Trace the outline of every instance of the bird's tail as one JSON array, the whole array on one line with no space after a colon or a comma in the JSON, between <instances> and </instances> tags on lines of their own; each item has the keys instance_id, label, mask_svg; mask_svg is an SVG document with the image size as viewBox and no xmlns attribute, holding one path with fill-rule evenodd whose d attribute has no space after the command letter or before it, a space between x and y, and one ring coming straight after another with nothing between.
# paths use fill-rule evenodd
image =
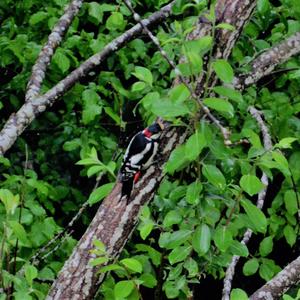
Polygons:
<instances>
[{"instance_id":1,"label":"bird's tail","mask_svg":"<svg viewBox=\"0 0 300 300\"><path fill-rule=\"evenodd\" d=\"M124 179L122 179L122 185L121 198L119 199L127 199L127 201L129 200L133 186L134 177L132 176L131 178L131 176Z\"/></svg>"}]
</instances>

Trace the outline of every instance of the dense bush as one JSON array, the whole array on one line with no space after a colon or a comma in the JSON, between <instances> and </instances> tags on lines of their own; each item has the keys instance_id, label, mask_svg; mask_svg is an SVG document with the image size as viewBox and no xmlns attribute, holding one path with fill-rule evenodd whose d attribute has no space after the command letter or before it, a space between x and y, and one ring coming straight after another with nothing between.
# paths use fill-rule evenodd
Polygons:
<instances>
[{"instance_id":1,"label":"dense bush","mask_svg":"<svg viewBox=\"0 0 300 300\"><path fill-rule=\"evenodd\" d=\"M186 299L210 287L211 278L219 288L224 272L233 255L243 256L236 286L250 293L269 280L286 264L299 254L299 188L300 178L299 61L297 57L291 59L272 75L241 93L228 85L236 74L248 71L252 59L284 38L300 30L300 10L296 0L267 1L260 0L254 14L235 47L228 62L223 60L210 61L210 72L215 71L220 81L214 89L215 98L208 98L210 90L205 90L205 103L232 133L231 138L233 142L246 138L250 143L226 147L218 128L206 120L197 121L197 107L184 83L171 88L175 74L147 36L141 36L107 59L104 64L76 85L46 112L35 120L0 161L1 165L0 200L0 221L1 243L0 252L2 295L0 299L6 299L4 293L13 295L14 299L43 299L61 267L89 223L99 202L111 189L120 165L122 150L136 131L150 123L159 115L177 126L189 126L190 138L173 152L165 167L166 175L152 203L143 209L137 230L116 264L106 267L113 270L100 289L99 298L112 299L135 299L149 292L158 299L169 298ZM56 21L62 15L66 0L55 0L44 2L37 0L16 1L2 0L0 4L0 69L2 76L0 80L0 112L2 123L22 105L32 66ZM86 2L73 22L61 46L57 49L50 65L42 90L46 91L92 55L100 51L109 42L134 24L131 14L122 1ZM177 62L183 54L188 60L178 66L181 72L193 80L202 70L203 56L209 56L214 43L214 36L186 42L186 37L199 17L206 9L205 1L186 3L178 1L173 10L173 16L154 30L168 56ZM62 241L56 249L55 244L39 256L40 264L33 266L32 258L37 251L63 229L87 200L90 206L75 224L73 232ZM262 111L271 134L274 147L269 152L264 149L258 125L247 111L252 104ZM264 187L259 178L264 171L271 181L262 213L255 205L257 195ZM144 16L160 8L166 1L150 0L136 3L136 10ZM248 247L239 243L247 227L254 231L255 237ZM106 256L103 246L99 240L96 244L97 254ZM211 298L220 298L220 291L212 287ZM242 291L236 290L234 299L242 299ZM101 255L95 265L103 261Z\"/></svg>"}]
</instances>

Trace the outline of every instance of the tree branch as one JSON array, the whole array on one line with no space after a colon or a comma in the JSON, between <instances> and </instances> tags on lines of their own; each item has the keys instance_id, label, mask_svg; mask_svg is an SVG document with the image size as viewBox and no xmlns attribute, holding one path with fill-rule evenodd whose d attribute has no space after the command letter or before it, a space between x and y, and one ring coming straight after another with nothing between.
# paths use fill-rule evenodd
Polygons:
<instances>
[{"instance_id":1,"label":"tree branch","mask_svg":"<svg viewBox=\"0 0 300 300\"><path fill-rule=\"evenodd\" d=\"M300 282L300 256L289 264L271 280L250 296L249 300L268 300L279 299L281 295L283 295L291 286L296 284Z\"/></svg>"},{"instance_id":2,"label":"tree branch","mask_svg":"<svg viewBox=\"0 0 300 300\"><path fill-rule=\"evenodd\" d=\"M27 86L27 91L25 97L26 102L30 100L35 96L39 95L42 83L45 77L45 73L47 68L56 49L59 45L64 35L67 31L71 23L82 5L83 0L72 0L70 4L66 7L64 15L57 22L48 38L47 43L43 47L39 55L37 60L32 69L32 74Z\"/></svg>"},{"instance_id":3,"label":"tree branch","mask_svg":"<svg viewBox=\"0 0 300 300\"><path fill-rule=\"evenodd\" d=\"M160 166L151 166L134 189L132 194L130 203L126 206L126 202L119 202L120 197L121 183L118 182L111 193L105 200L100 207L89 227L73 251L73 253L65 264L58 277L52 286L47 299L92 299L94 294L98 287L104 279L104 273L98 279L97 272L100 267L94 267L90 265L90 261L95 257L90 251L93 247L93 239L99 239L106 245L108 253L112 259L116 259L128 240L137 222L139 212L142 206L151 200L159 184L163 177L162 169L164 164L160 162ZM162 161L165 162L173 149L184 141L187 136L187 131L182 128L177 127L165 132L160 144L162 156ZM241 10L245 9L244 13L246 16L249 6L244 5L245 1L229 0L226 2L235 3ZM200 25L195 30L194 38L199 38L210 33L210 29L197 31ZM238 31L242 30L237 23L232 23ZM221 15L218 19L219 22L225 22ZM222 10L220 9L217 3L217 9ZM227 45L225 40L223 45ZM224 51L227 51L225 46Z\"/></svg>"},{"instance_id":4,"label":"tree branch","mask_svg":"<svg viewBox=\"0 0 300 300\"><path fill-rule=\"evenodd\" d=\"M231 291L233 278L235 273L235 268L239 260L240 256L234 255L232 258L231 262L227 268L224 280L224 284L222 294L222 300L229 300ZM249 111L252 116L257 122L259 126L262 133L264 147L266 151L272 150L272 145L270 133L261 116L263 114L254 107L249 107ZM261 181L266 187L259 193L256 206L260 209L262 209L266 195L266 193L268 186L268 179L267 175L263 172L261 179ZM253 233L251 229L247 229L241 242L242 244L247 245Z\"/></svg>"},{"instance_id":5,"label":"tree branch","mask_svg":"<svg viewBox=\"0 0 300 300\"><path fill-rule=\"evenodd\" d=\"M277 45L265 51L252 61L251 66L252 71L246 74L242 74L234 79L234 87L237 89L243 89L248 86L256 82L262 78L270 74L274 70L276 66L285 62L291 57L295 55L300 53L300 32L298 32Z\"/></svg>"},{"instance_id":6,"label":"tree branch","mask_svg":"<svg viewBox=\"0 0 300 300\"><path fill-rule=\"evenodd\" d=\"M0 155L2 155L13 145L17 138L36 117L37 115L46 110L47 107L52 105L58 98L69 90L76 82L82 78L93 69L101 64L105 59L141 34L142 28L139 23L128 30L108 44L104 48L102 51L92 56L87 60L81 64L81 66L71 72L71 73L43 95L34 98L24 104L17 113L13 113L8 120L0 133ZM165 6L159 11L152 14L146 19L142 21L147 27L158 23L167 18L175 1L174 1Z\"/></svg>"},{"instance_id":7,"label":"tree branch","mask_svg":"<svg viewBox=\"0 0 300 300\"><path fill-rule=\"evenodd\" d=\"M145 204L149 202L154 195L156 188L164 176L162 172L163 166L161 163L159 166L151 166L135 187L131 197L131 201L126 207L126 201L119 201L121 188L121 183L118 182L111 193L105 200L100 207L86 232L78 243L71 256L65 264L49 293L47 299L92 299L100 283L105 278L102 274L99 279L96 273L100 267L93 267L88 263L96 256L89 251L93 248L93 239L101 240L106 246L107 252L111 257L117 257L134 229L137 222L140 208ZM160 145L163 161L167 160L172 150L178 143L182 143L187 135L181 130L173 129L165 132Z\"/></svg>"}]
</instances>

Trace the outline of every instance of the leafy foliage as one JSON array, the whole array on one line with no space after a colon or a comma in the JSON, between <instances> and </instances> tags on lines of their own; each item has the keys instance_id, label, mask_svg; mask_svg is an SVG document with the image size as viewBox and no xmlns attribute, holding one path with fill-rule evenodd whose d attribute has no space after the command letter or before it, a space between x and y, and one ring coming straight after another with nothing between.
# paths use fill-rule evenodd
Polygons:
<instances>
[{"instance_id":1,"label":"leafy foliage","mask_svg":"<svg viewBox=\"0 0 300 300\"><path fill-rule=\"evenodd\" d=\"M12 292L15 299L43 299L61 267L93 216L90 210L82 215L73 235L66 238L55 252L43 253L41 263L36 265L32 259L35 253L65 227L84 202L94 205L104 198L112 188L121 159L116 159L125 145L124 136L132 136L138 128L150 123L159 115L178 126L189 126L191 134L185 143L174 150L164 168L166 175L151 205L143 209L137 231L117 262L110 265L103 243L95 241L95 259L92 264L100 267L99 272L111 271L100 291L103 299L138 299L145 288L171 299L188 299L193 288L207 276L221 281L225 270L233 255L244 256L243 275L261 283L270 279L288 262L276 254L276 247L286 247L288 260L296 251L299 234L299 194L298 189L300 178L299 62L295 57L281 67L293 70L277 74L272 81L250 87L242 93L229 86L235 74L248 71L251 58L300 29L300 10L296 0L274 1L260 0L254 15L236 45L229 61L218 59L210 62L209 74L215 72L219 80L218 86L214 87L215 96L211 97L206 93L204 103L232 132L232 140L248 139L249 144L226 148L218 128L206 121L197 122L198 105L192 99L189 91L183 83L170 88L175 75L154 45L145 37L137 38L108 59L97 72L88 74L87 79L77 84L58 103L32 123L5 158L0 158L1 178L0 189L1 283L5 293ZM1 80L0 109L2 124L8 116L22 105L31 69L44 42L63 10L67 0L55 0L44 3L39 0L17 1L5 0L0 3L1 26L0 41L0 66L3 76ZM122 1L110 2L86 2L69 29L64 42L55 52L43 88L44 92L92 55L102 50L106 44L132 25L132 16ZM187 42L185 37L192 29L198 16L206 9L205 1L196 2L177 1L173 11L176 17L157 29L156 34L167 55L177 62L182 55L186 61L177 65L181 72L192 80L202 72L204 63L214 45L214 35ZM256 121L246 112L250 104L262 109L274 142L273 150L265 151ZM265 187L259 178L263 171L273 182L264 210L260 211L255 205L255 199ZM162 0L149 0L135 4L138 11L152 11L167 3ZM256 233L257 247L243 245L240 241L247 227ZM234 288L230 299L248 299L244 290ZM215 29L222 28L233 30L229 24L218 24ZM196 120L190 126L188 119Z\"/></svg>"}]
</instances>

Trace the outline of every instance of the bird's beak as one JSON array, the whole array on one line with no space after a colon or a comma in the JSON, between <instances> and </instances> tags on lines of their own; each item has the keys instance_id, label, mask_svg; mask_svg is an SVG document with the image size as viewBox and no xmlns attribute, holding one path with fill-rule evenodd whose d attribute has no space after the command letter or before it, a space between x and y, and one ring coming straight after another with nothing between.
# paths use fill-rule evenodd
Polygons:
<instances>
[{"instance_id":1,"label":"bird's beak","mask_svg":"<svg viewBox=\"0 0 300 300\"><path fill-rule=\"evenodd\" d=\"M157 123L160 127L162 131L166 128L165 127L161 119L159 118L157 121Z\"/></svg>"}]
</instances>

